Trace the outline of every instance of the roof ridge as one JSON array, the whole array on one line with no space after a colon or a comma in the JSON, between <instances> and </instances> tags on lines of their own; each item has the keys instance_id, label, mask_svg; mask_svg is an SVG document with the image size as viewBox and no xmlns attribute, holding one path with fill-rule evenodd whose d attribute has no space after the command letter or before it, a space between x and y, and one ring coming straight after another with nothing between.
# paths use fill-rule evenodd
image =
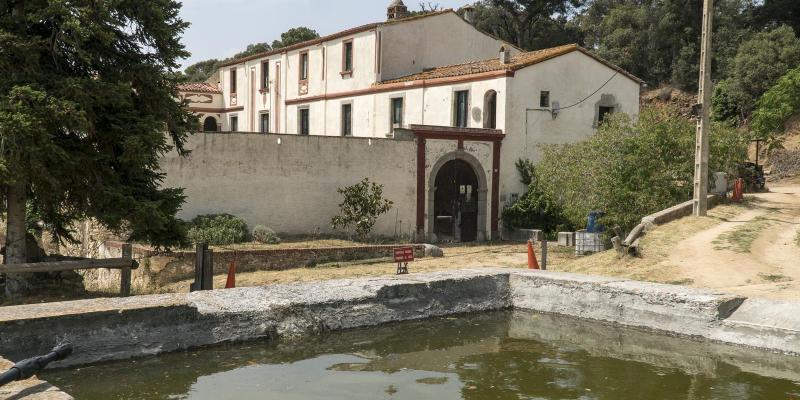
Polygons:
<instances>
[{"instance_id":1,"label":"roof ridge","mask_svg":"<svg viewBox=\"0 0 800 400\"><path fill-rule=\"evenodd\" d=\"M493 68L492 71L513 70L526 67L528 63L523 61L523 56L538 53L543 53L549 51L555 51L554 56L561 55L560 50L575 50L581 48L576 43L569 44L528 51L519 53L513 57L511 62L507 64L500 64L498 68ZM471 65L491 62L497 60L499 63L499 57L487 58L460 63L433 67L420 72L406 75L380 82L379 84L392 83L406 80L411 77L419 76L426 73L451 68L463 67ZM531 62L539 62L544 60L534 60Z\"/></svg>"}]
</instances>

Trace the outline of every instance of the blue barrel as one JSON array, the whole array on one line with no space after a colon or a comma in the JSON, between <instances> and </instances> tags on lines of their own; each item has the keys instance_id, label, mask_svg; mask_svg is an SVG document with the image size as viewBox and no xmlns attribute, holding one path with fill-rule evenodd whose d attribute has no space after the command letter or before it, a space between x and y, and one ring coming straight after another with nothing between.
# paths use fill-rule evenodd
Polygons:
<instances>
[{"instance_id":1,"label":"blue barrel","mask_svg":"<svg viewBox=\"0 0 800 400\"><path fill-rule=\"evenodd\" d=\"M605 231L605 227L601 225L597 220L605 214L601 211L593 211L588 214L586 231L589 233L600 233Z\"/></svg>"}]
</instances>

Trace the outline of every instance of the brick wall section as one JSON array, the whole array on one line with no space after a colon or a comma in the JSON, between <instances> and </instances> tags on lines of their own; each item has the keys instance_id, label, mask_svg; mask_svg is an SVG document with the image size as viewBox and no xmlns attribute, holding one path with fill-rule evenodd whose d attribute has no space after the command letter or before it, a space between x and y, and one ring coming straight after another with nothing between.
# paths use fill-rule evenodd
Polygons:
<instances>
[{"instance_id":1,"label":"brick wall section","mask_svg":"<svg viewBox=\"0 0 800 400\"><path fill-rule=\"evenodd\" d=\"M214 249L214 274L227 274L229 262L236 261L237 272L275 271L309 267L325 263L393 257L393 249L402 245L365 245L360 246L317 248L239 250L236 251ZM133 250L134 258L140 260L140 268L133 273L133 288L142 290L194 278L194 267L196 256L195 251L183 251L162 253L140 246L134 246ZM96 274L86 275L87 288L97 289L114 288L120 284L115 270L108 274ZM122 242L108 241L103 244L103 256L109 258L121 256ZM424 257L424 245L412 245L415 249L415 257Z\"/></svg>"}]
</instances>

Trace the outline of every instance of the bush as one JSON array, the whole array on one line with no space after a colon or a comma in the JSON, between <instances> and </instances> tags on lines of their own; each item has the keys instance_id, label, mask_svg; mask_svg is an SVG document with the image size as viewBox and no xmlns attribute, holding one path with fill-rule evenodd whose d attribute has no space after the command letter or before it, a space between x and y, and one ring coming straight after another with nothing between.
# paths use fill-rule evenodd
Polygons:
<instances>
[{"instance_id":1,"label":"bush","mask_svg":"<svg viewBox=\"0 0 800 400\"><path fill-rule=\"evenodd\" d=\"M568 230L570 224L564 216L562 206L541 188L533 163L528 160L517 160L516 166L521 176L522 183L528 186L527 192L521 197L508 207L504 209L502 215L505 226L516 229L540 229L549 235L559 231Z\"/></svg>"},{"instance_id":2,"label":"bush","mask_svg":"<svg viewBox=\"0 0 800 400\"><path fill-rule=\"evenodd\" d=\"M192 220L188 233L189 240L194 243L206 243L210 245L224 245L247 242L248 238L248 227L244 220L238 217L228 214L217 214L213 215L205 215L199 216Z\"/></svg>"},{"instance_id":3,"label":"bush","mask_svg":"<svg viewBox=\"0 0 800 400\"><path fill-rule=\"evenodd\" d=\"M260 243L267 244L277 244L281 243L281 239L276 233L275 231L263 225L257 225L253 230L252 235L254 240Z\"/></svg>"},{"instance_id":4,"label":"bush","mask_svg":"<svg viewBox=\"0 0 800 400\"><path fill-rule=\"evenodd\" d=\"M670 107L651 107L643 109L636 122L623 114L615 114L586 142L542 146L543 158L535 170L542 190L563 207L565 218L574 226L584 226L588 212L594 210L605 211L604 226L619 226L630 230L644 216L692 198L693 188L694 154L696 123L690 119L681 116L677 109ZM710 139L709 175L717 171L735 173L737 164L745 159L748 142L747 134L724 124L713 124Z\"/></svg>"},{"instance_id":5,"label":"bush","mask_svg":"<svg viewBox=\"0 0 800 400\"><path fill-rule=\"evenodd\" d=\"M334 229L354 227L355 233L360 237L366 237L371 231L378 217L391 209L393 202L383 198L382 193L383 189L383 185L370 182L368 178L364 178L361 182L349 187L337 189L338 193L344 197L343 201L340 205L340 214L332 218L331 223Z\"/></svg>"}]
</instances>

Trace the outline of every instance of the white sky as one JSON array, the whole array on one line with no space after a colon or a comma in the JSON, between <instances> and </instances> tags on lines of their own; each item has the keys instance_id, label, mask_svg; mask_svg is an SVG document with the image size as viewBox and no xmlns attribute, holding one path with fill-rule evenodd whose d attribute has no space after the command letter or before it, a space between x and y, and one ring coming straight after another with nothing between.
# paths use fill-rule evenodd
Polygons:
<instances>
[{"instance_id":1,"label":"white sky","mask_svg":"<svg viewBox=\"0 0 800 400\"><path fill-rule=\"evenodd\" d=\"M280 34L293 27L306 26L324 35L365 24L386 20L386 9L391 0L183 0L182 18L191 24L184 35L183 42L192 56L183 62L184 67L203 60L213 58L223 59L243 50L251 43L266 42L271 44L273 40L280 38ZM439 4L442 8L459 8L473 0L435 0L429 3ZM419 9L420 0L405 0L406 5L412 10Z\"/></svg>"}]
</instances>

